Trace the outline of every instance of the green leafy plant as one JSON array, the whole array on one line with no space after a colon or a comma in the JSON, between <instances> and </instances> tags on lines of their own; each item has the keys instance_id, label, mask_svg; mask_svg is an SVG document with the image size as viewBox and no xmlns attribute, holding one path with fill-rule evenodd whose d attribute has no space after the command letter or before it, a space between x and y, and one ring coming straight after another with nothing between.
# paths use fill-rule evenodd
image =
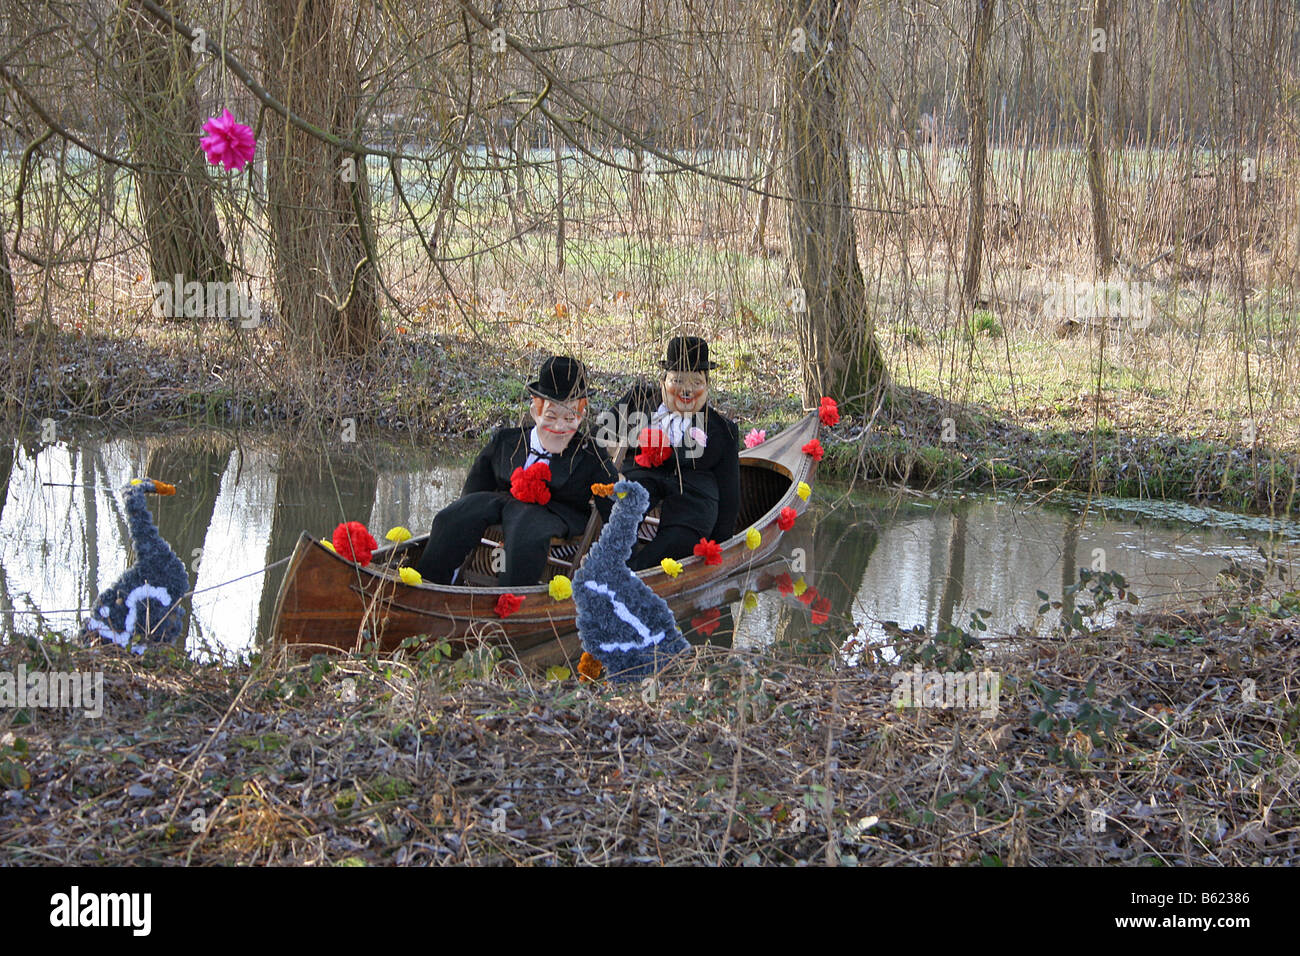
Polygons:
<instances>
[{"instance_id":1,"label":"green leafy plant","mask_svg":"<svg viewBox=\"0 0 1300 956\"><path fill-rule=\"evenodd\" d=\"M988 310L980 309L973 312L968 323L966 331L967 337L972 339L982 334L994 338L1000 337L1003 331L995 313Z\"/></svg>"},{"instance_id":2,"label":"green leafy plant","mask_svg":"<svg viewBox=\"0 0 1300 956\"><path fill-rule=\"evenodd\" d=\"M1127 705L1118 697L1110 701L1110 706L1102 706L1095 702L1096 689L1095 682L1091 681L1082 689L1075 687L1067 692L1048 688L1031 678L1028 685L1038 701L1039 707L1030 713L1029 722L1049 744L1048 755L1054 761L1063 761L1074 769L1080 769L1084 761L1080 759L1079 736L1085 738L1095 749L1118 743L1118 730L1120 715Z\"/></svg>"},{"instance_id":3,"label":"green leafy plant","mask_svg":"<svg viewBox=\"0 0 1300 956\"><path fill-rule=\"evenodd\" d=\"M1042 603L1038 609L1040 615L1054 609L1061 611L1061 622L1067 636L1072 632L1087 634L1093 633L1106 606L1117 600L1135 605L1139 603L1139 598L1129 590L1125 578L1117 571L1095 571L1087 567L1079 569L1079 581L1065 588L1062 596L1071 599L1068 611L1063 601L1054 601L1042 589L1036 592ZM1084 589L1091 597L1091 602L1081 604L1073 600Z\"/></svg>"},{"instance_id":4,"label":"green leafy plant","mask_svg":"<svg viewBox=\"0 0 1300 956\"><path fill-rule=\"evenodd\" d=\"M910 645L899 646L899 661L905 665L920 664L940 670L957 671L972 670L975 665L972 651L982 648L982 643L971 631L987 631L987 620L993 612L985 609L977 609L970 613L970 632L955 625L946 626L931 637L925 639L923 632L892 631L897 636L918 636L924 638L918 642Z\"/></svg>"}]
</instances>

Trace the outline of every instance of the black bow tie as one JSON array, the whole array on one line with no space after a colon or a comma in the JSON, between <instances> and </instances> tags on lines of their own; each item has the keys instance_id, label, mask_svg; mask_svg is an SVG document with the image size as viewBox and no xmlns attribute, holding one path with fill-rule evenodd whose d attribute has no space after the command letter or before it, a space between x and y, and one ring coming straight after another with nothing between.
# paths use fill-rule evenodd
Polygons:
<instances>
[{"instance_id":1,"label":"black bow tie","mask_svg":"<svg viewBox=\"0 0 1300 956\"><path fill-rule=\"evenodd\" d=\"M530 446L530 454L539 458L549 458L553 457L555 453L539 450Z\"/></svg>"}]
</instances>

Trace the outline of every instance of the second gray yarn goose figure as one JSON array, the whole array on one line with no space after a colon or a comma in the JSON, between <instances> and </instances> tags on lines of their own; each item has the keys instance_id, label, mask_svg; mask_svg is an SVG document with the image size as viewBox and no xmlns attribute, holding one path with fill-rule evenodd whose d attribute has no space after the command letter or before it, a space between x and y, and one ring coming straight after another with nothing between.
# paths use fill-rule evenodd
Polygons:
<instances>
[{"instance_id":1,"label":"second gray yarn goose figure","mask_svg":"<svg viewBox=\"0 0 1300 956\"><path fill-rule=\"evenodd\" d=\"M614 484L616 499L609 519L573 580L573 597L577 610L577 625L584 649L599 660L614 681L623 682L643 679L652 675L673 656L689 649L689 644L682 635L667 602L632 572L627 565L650 496L641 484L624 480Z\"/></svg>"}]
</instances>

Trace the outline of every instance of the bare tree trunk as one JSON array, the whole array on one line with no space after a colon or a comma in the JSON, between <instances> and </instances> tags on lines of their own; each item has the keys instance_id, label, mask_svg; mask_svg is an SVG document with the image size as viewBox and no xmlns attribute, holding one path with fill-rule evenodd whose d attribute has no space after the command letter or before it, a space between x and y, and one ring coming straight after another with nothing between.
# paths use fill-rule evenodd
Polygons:
<instances>
[{"instance_id":1,"label":"bare tree trunk","mask_svg":"<svg viewBox=\"0 0 1300 956\"><path fill-rule=\"evenodd\" d=\"M773 114L771 127L768 132L766 145L763 149L763 156L765 167L762 189L749 245L752 250L760 254L765 251L765 238L770 206L770 199L773 189L779 154L781 125L779 119Z\"/></svg>"},{"instance_id":2,"label":"bare tree trunk","mask_svg":"<svg viewBox=\"0 0 1300 956\"><path fill-rule=\"evenodd\" d=\"M501 180L504 197L512 226L513 234L521 247L525 247L524 228L518 209L518 195L512 187L509 171L505 164L506 156L498 147L495 124L490 118L484 117L482 121L488 153L489 164L497 168Z\"/></svg>"},{"instance_id":3,"label":"bare tree trunk","mask_svg":"<svg viewBox=\"0 0 1300 956\"><path fill-rule=\"evenodd\" d=\"M431 234L431 247L438 251L441 247L447 213L453 205L460 170L463 164L466 135L463 127L461 138L449 161L448 168L439 186L439 210Z\"/></svg>"},{"instance_id":4,"label":"bare tree trunk","mask_svg":"<svg viewBox=\"0 0 1300 956\"><path fill-rule=\"evenodd\" d=\"M131 96L127 100L127 124L133 157L143 170L136 173L139 209L147 242L153 281L171 283L178 274L183 282L228 282L231 278L204 157L199 144L202 123L193 78L193 56L189 44L130 2L114 43ZM177 15L176 0L159 0L160 6Z\"/></svg>"},{"instance_id":5,"label":"bare tree trunk","mask_svg":"<svg viewBox=\"0 0 1300 956\"><path fill-rule=\"evenodd\" d=\"M371 204L364 156L349 154L270 113L265 130L268 204L280 312L292 325L296 338L314 355L361 355L377 338L379 327L376 264L371 256ZM345 0L265 0L266 84L270 93L316 128L355 140L360 86L352 39L353 17Z\"/></svg>"},{"instance_id":6,"label":"bare tree trunk","mask_svg":"<svg viewBox=\"0 0 1300 956\"><path fill-rule=\"evenodd\" d=\"M562 139L556 125L551 123L550 134L556 172L556 265L557 273L563 274L565 266L565 208Z\"/></svg>"},{"instance_id":7,"label":"bare tree trunk","mask_svg":"<svg viewBox=\"0 0 1300 956\"><path fill-rule=\"evenodd\" d=\"M3 225L0 223L0 334L10 337L17 329L17 319L16 296L10 261L7 250Z\"/></svg>"},{"instance_id":8,"label":"bare tree trunk","mask_svg":"<svg viewBox=\"0 0 1300 956\"><path fill-rule=\"evenodd\" d=\"M987 83L987 65L989 41L997 0L976 0L966 77L966 92L969 126L970 170L970 200L962 283L963 305L967 307L976 299L980 279L986 205L985 194L988 136Z\"/></svg>"},{"instance_id":9,"label":"bare tree trunk","mask_svg":"<svg viewBox=\"0 0 1300 956\"><path fill-rule=\"evenodd\" d=\"M1105 192L1105 160L1102 149L1102 129L1101 100L1105 61L1113 39L1111 35L1109 0L1093 0L1091 51L1089 67L1085 124L1085 137L1087 156L1087 174L1091 203L1095 258L1102 278L1107 276L1115 265Z\"/></svg>"},{"instance_id":10,"label":"bare tree trunk","mask_svg":"<svg viewBox=\"0 0 1300 956\"><path fill-rule=\"evenodd\" d=\"M636 171L631 174L628 186L629 216L630 221L634 226L638 223L644 203L644 185L642 173L644 166L644 151L638 146L633 153L634 166Z\"/></svg>"},{"instance_id":11,"label":"bare tree trunk","mask_svg":"<svg viewBox=\"0 0 1300 956\"><path fill-rule=\"evenodd\" d=\"M789 222L790 245L799 284L793 303L800 344L804 400L815 405L820 395L832 395L854 413L869 407L885 384L886 367L874 334L874 320L868 309L864 277L858 260L856 229L851 202L850 166L843 103L850 30L858 1L813 0L805 13L797 6L790 11L786 38L796 37L784 59L787 64L785 123L788 155L788 186L792 200Z\"/></svg>"}]
</instances>

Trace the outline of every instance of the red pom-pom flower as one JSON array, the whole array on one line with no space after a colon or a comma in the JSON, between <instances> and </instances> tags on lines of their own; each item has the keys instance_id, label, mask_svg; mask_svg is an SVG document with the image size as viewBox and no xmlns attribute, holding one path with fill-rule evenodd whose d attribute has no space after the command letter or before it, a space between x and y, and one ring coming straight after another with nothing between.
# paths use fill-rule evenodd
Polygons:
<instances>
[{"instance_id":1,"label":"red pom-pom flower","mask_svg":"<svg viewBox=\"0 0 1300 956\"><path fill-rule=\"evenodd\" d=\"M839 422L840 418L836 401L832 398L828 397L822 397L818 413L822 424L831 427L835 425Z\"/></svg>"},{"instance_id":2,"label":"red pom-pom flower","mask_svg":"<svg viewBox=\"0 0 1300 956\"><path fill-rule=\"evenodd\" d=\"M548 462L538 461L527 468L517 467L511 475L511 495L522 502L545 505L550 501L551 493L548 483L551 477L551 472Z\"/></svg>"},{"instance_id":3,"label":"red pom-pom flower","mask_svg":"<svg viewBox=\"0 0 1300 956\"><path fill-rule=\"evenodd\" d=\"M377 547L377 542L362 523L354 521L339 524L333 533L332 540L336 553L365 567L371 562L373 552Z\"/></svg>"},{"instance_id":4,"label":"red pom-pom flower","mask_svg":"<svg viewBox=\"0 0 1300 956\"><path fill-rule=\"evenodd\" d=\"M700 542L694 546L693 553L697 556L703 557L705 565L717 565L722 563L722 550L719 544L712 540L701 538Z\"/></svg>"},{"instance_id":5,"label":"red pom-pom flower","mask_svg":"<svg viewBox=\"0 0 1300 956\"><path fill-rule=\"evenodd\" d=\"M776 587L781 594L788 595L792 593L793 589L793 582L789 574L784 572L775 579Z\"/></svg>"},{"instance_id":6,"label":"red pom-pom flower","mask_svg":"<svg viewBox=\"0 0 1300 956\"><path fill-rule=\"evenodd\" d=\"M524 598L512 593L506 593L499 596L496 602L494 610L498 617L504 618L516 612L522 605Z\"/></svg>"},{"instance_id":7,"label":"red pom-pom flower","mask_svg":"<svg viewBox=\"0 0 1300 956\"><path fill-rule=\"evenodd\" d=\"M782 531L789 531L793 526L797 517L797 513L793 507L783 507L777 518L777 522L778 528Z\"/></svg>"},{"instance_id":8,"label":"red pom-pom flower","mask_svg":"<svg viewBox=\"0 0 1300 956\"><path fill-rule=\"evenodd\" d=\"M691 618L691 626L708 637L720 626L720 610L717 606Z\"/></svg>"},{"instance_id":9,"label":"red pom-pom flower","mask_svg":"<svg viewBox=\"0 0 1300 956\"><path fill-rule=\"evenodd\" d=\"M228 109L224 109L220 116L209 119L202 127L204 132L209 134L201 139L200 144L211 164L222 164L228 170L240 170L253 159L255 152L255 139L252 130L247 126L236 122Z\"/></svg>"},{"instance_id":10,"label":"red pom-pom flower","mask_svg":"<svg viewBox=\"0 0 1300 956\"><path fill-rule=\"evenodd\" d=\"M636 442L640 449L635 458L636 463L647 468L656 468L672 456L672 447L666 434L658 428L644 428L638 434Z\"/></svg>"},{"instance_id":11,"label":"red pom-pom flower","mask_svg":"<svg viewBox=\"0 0 1300 956\"><path fill-rule=\"evenodd\" d=\"M819 597L819 593L814 586L808 586L803 594L799 595L797 599L802 603L811 606L815 600Z\"/></svg>"},{"instance_id":12,"label":"red pom-pom flower","mask_svg":"<svg viewBox=\"0 0 1300 956\"><path fill-rule=\"evenodd\" d=\"M811 622L814 625L820 625L826 623L828 619L830 607L830 602L828 598L821 597L812 605Z\"/></svg>"},{"instance_id":13,"label":"red pom-pom flower","mask_svg":"<svg viewBox=\"0 0 1300 956\"><path fill-rule=\"evenodd\" d=\"M801 447L802 452L811 456L815 461L820 462L824 455L824 451L823 447L818 439L813 439Z\"/></svg>"}]
</instances>

